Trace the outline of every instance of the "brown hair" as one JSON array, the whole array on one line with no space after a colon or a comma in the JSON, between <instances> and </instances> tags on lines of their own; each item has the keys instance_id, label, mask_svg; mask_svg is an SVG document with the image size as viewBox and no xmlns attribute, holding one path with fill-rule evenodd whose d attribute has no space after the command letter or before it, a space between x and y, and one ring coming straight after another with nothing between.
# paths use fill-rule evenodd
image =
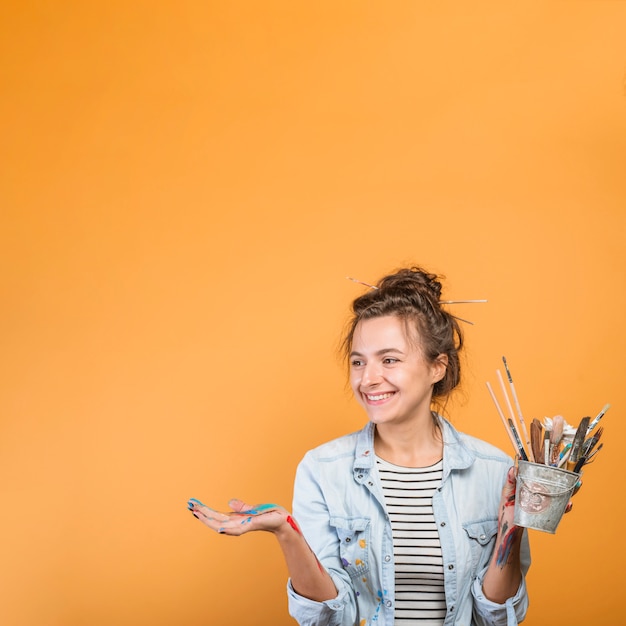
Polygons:
<instances>
[{"instance_id":1,"label":"brown hair","mask_svg":"<svg viewBox=\"0 0 626 626\"><path fill-rule=\"evenodd\" d=\"M350 320L341 345L344 358L348 361L356 327L361 320L391 315L398 317L405 322L409 336L414 337L416 333L423 356L431 364L442 354L447 355L447 366L445 376L433 386L433 398L445 398L460 383L460 364L459 353L463 345L463 336L457 320L440 306L440 298L442 287L437 275L430 273L419 267L403 268L384 277L370 290L354 300L351 307L353 315Z\"/></svg>"}]
</instances>

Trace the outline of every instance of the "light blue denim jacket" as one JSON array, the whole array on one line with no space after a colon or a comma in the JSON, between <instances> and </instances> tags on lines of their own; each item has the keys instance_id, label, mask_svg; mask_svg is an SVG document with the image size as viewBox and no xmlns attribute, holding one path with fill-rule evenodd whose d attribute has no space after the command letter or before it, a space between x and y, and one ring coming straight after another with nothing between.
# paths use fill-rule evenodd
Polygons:
<instances>
[{"instance_id":1,"label":"light blue denim jacket","mask_svg":"<svg viewBox=\"0 0 626 626\"><path fill-rule=\"evenodd\" d=\"M394 563L391 525L384 504L382 490L376 469L373 443L374 425L369 423L360 431L337 439L308 452L298 467L294 494L293 513L313 551L332 577L338 591L336 598L323 602L316 602L300 596L288 583L289 612L301 626L394 626ZM439 416L444 444L442 484L433 497L433 508L442 547L447 613L444 626L513 626L525 617L528 601L524 576L516 595L502 604L491 602L482 594L482 581L494 548L501 491L512 460L492 445L456 431L448 421ZM524 531L521 554L524 575L531 564L527 535Z\"/></svg>"}]
</instances>

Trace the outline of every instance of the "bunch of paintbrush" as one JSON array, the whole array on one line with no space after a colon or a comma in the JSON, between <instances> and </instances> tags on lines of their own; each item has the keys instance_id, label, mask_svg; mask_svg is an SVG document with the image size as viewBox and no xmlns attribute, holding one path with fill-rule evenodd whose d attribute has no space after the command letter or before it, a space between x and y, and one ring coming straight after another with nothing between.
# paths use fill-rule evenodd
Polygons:
<instances>
[{"instance_id":1,"label":"bunch of paintbrush","mask_svg":"<svg viewBox=\"0 0 626 626\"><path fill-rule=\"evenodd\" d=\"M521 430L518 426L509 395L500 371L496 371L500 386L505 398L509 416L505 417L504 413L489 382L487 382L487 387L516 453L520 459L555 467L566 466L568 470L579 473L584 465L590 462L602 448L603 444L597 445L603 433L602 426L593 434L594 429L610 406L606 404L593 421L588 417L583 418L575 431L567 424L562 416L558 415L551 419L546 418L545 426L537 419L533 419L530 425L530 437L527 431L526 426L510 371L505 357L502 357L509 385L509 390L516 408ZM520 433L524 436L525 448Z\"/></svg>"}]
</instances>

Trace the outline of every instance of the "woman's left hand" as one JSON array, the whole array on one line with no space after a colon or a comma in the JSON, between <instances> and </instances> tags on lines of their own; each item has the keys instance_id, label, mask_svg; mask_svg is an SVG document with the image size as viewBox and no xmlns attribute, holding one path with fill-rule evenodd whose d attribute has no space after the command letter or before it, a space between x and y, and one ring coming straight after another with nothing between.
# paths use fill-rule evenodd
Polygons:
<instances>
[{"instance_id":1,"label":"woman's left hand","mask_svg":"<svg viewBox=\"0 0 626 626\"><path fill-rule=\"evenodd\" d=\"M238 499L234 499L229 502L231 512L219 512L205 505L198 500L192 498L188 502L188 508L194 516L217 533L237 536L252 531L260 530L264 531L275 532L285 525L289 517L289 513L281 506L274 504L249 505Z\"/></svg>"}]
</instances>

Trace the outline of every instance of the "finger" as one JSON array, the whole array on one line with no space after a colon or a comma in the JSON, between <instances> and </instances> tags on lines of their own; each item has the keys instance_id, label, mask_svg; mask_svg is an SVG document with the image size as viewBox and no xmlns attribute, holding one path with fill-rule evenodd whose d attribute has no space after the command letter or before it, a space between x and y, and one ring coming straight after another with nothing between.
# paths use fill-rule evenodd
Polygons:
<instances>
[{"instance_id":1,"label":"finger","mask_svg":"<svg viewBox=\"0 0 626 626\"><path fill-rule=\"evenodd\" d=\"M188 509L199 519L207 520L224 521L229 519L229 515L215 510L205 505L200 501L192 497L187 503Z\"/></svg>"},{"instance_id":2,"label":"finger","mask_svg":"<svg viewBox=\"0 0 626 626\"><path fill-rule=\"evenodd\" d=\"M254 505L250 505L239 499L235 498L229 500L228 505L233 511L241 513L248 512L254 510Z\"/></svg>"},{"instance_id":3,"label":"finger","mask_svg":"<svg viewBox=\"0 0 626 626\"><path fill-rule=\"evenodd\" d=\"M576 483L574 487L574 489L572 493L572 496L577 494L577 493L582 486L582 481L579 479Z\"/></svg>"},{"instance_id":4,"label":"finger","mask_svg":"<svg viewBox=\"0 0 626 626\"><path fill-rule=\"evenodd\" d=\"M199 500L194 498L190 498L187 503L188 510L192 510L195 506L206 506Z\"/></svg>"},{"instance_id":5,"label":"finger","mask_svg":"<svg viewBox=\"0 0 626 626\"><path fill-rule=\"evenodd\" d=\"M517 470L513 465L508 471L507 476L502 492L502 498L505 502L505 506L510 506L514 504L516 491L516 486Z\"/></svg>"},{"instance_id":6,"label":"finger","mask_svg":"<svg viewBox=\"0 0 626 626\"><path fill-rule=\"evenodd\" d=\"M216 532L223 534L241 534L249 529L247 528L242 528L242 524L247 524L252 518L252 516L247 516L234 513L232 514L227 514L212 510L208 507L194 509L192 512L195 517L204 524Z\"/></svg>"},{"instance_id":7,"label":"finger","mask_svg":"<svg viewBox=\"0 0 626 626\"><path fill-rule=\"evenodd\" d=\"M569 501L567 505L565 511L565 513L569 513L572 510L573 506L573 502Z\"/></svg>"}]
</instances>

